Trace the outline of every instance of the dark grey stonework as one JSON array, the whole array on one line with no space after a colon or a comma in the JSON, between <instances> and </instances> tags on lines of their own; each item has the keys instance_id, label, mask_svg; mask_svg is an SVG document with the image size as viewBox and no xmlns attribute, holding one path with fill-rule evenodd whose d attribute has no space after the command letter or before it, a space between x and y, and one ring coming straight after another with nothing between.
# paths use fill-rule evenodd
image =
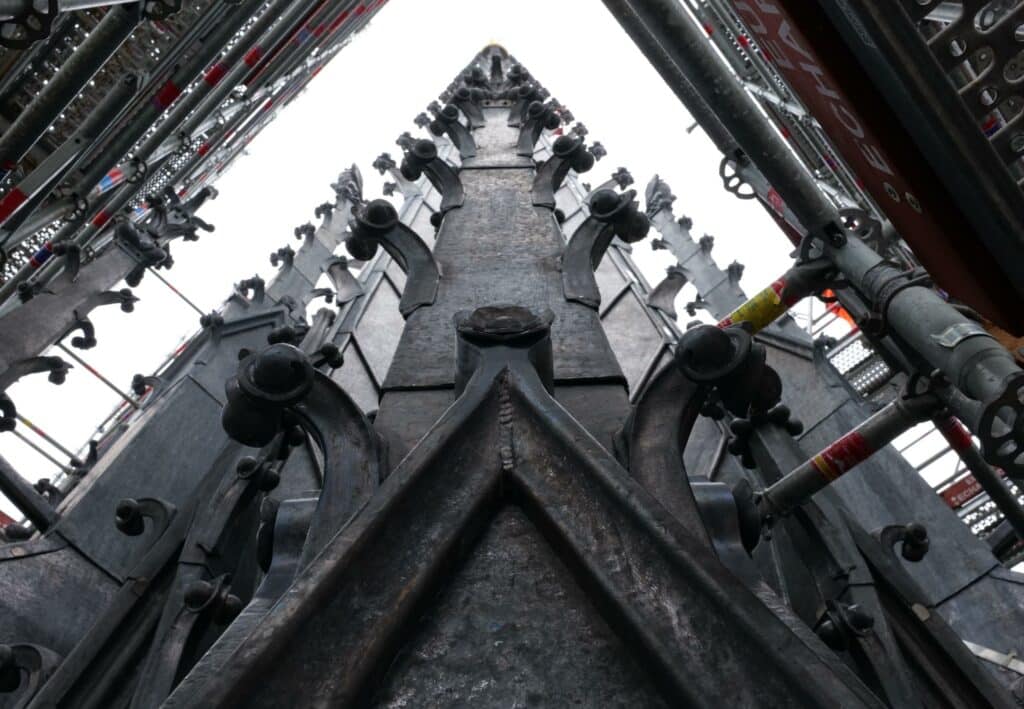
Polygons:
<instances>
[{"instance_id":1,"label":"dark grey stonework","mask_svg":"<svg viewBox=\"0 0 1024 709\"><path fill-rule=\"evenodd\" d=\"M584 306L564 301L558 263L563 241L550 212L531 206L529 189L533 178L531 169L464 170L461 175L466 191L466 205L448 214L438 236L435 254L443 273L436 303L411 315L384 387L391 389L450 385L454 380L454 313L490 304L516 303L537 311L550 307L555 313L553 336L556 366L556 380L607 379L621 377L621 371L601 330L597 327L598 315Z\"/></svg>"},{"instance_id":2,"label":"dark grey stonework","mask_svg":"<svg viewBox=\"0 0 1024 709\"><path fill-rule=\"evenodd\" d=\"M433 606L419 621L419 631L399 655L372 704L381 707L568 707L668 707L629 650L608 626L567 569L523 512L511 506L498 514L461 567L455 570L449 586L441 591Z\"/></svg>"},{"instance_id":3,"label":"dark grey stonework","mask_svg":"<svg viewBox=\"0 0 1024 709\"><path fill-rule=\"evenodd\" d=\"M754 495L799 466L810 450L857 425L867 412L788 318L753 337L740 327L679 329L673 299L688 278L718 317L743 301L738 265L724 272L671 214L665 185L641 212L624 169L584 190L578 173L590 172L604 148L580 142L585 130L502 48L490 45L416 121L423 134L400 137L404 158L379 157L373 166L396 182L401 208L363 194L359 168L346 169L334 185L336 200L316 208L320 224L296 229L300 241L274 253L274 279L247 278L159 376L139 377L135 402L58 500L49 500L0 467L0 481L30 508L36 528L7 527L0 550L0 706L81 707L678 707L1004 707L1013 700L961 641L1014 650L1020 637L1019 577L997 568L993 558L938 502L891 450L775 519ZM629 255L651 220L680 262L667 284L651 289ZM784 384L782 398L808 425L801 438L770 414L775 370ZM746 472L726 449L727 422L750 420ZM926 521L933 547L921 561L921 542L906 516Z\"/></svg>"}]
</instances>

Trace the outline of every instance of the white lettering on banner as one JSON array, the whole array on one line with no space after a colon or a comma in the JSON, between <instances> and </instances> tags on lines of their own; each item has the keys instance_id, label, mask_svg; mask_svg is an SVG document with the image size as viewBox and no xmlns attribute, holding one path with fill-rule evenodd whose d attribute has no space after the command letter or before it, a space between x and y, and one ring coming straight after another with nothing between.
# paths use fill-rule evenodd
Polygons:
<instances>
[{"instance_id":1,"label":"white lettering on banner","mask_svg":"<svg viewBox=\"0 0 1024 709\"><path fill-rule=\"evenodd\" d=\"M823 82L824 71L820 66L806 62L801 62L800 67L806 72L813 77L818 93L829 98L836 102L840 102L840 94Z\"/></svg>"},{"instance_id":2,"label":"white lettering on banner","mask_svg":"<svg viewBox=\"0 0 1024 709\"><path fill-rule=\"evenodd\" d=\"M796 65L770 34L759 10L765 15L776 15L782 18L775 35L784 44L807 61L799 61L799 69L812 78L818 93L828 100L830 109L838 122L850 133L867 164L875 170L888 176L895 176L880 148L865 140L865 130L858 118L836 90L824 82L825 70L816 62L816 57L799 43L790 24L776 4L767 0L752 0L757 10L746 0L737 0L734 4L737 13L757 37L758 43L770 52L773 61L780 68L791 71L797 71Z\"/></svg>"},{"instance_id":3,"label":"white lettering on banner","mask_svg":"<svg viewBox=\"0 0 1024 709\"><path fill-rule=\"evenodd\" d=\"M876 147L867 143L860 143L859 146L863 155L869 164L876 169L890 176L894 175L880 150Z\"/></svg>"},{"instance_id":4,"label":"white lettering on banner","mask_svg":"<svg viewBox=\"0 0 1024 709\"><path fill-rule=\"evenodd\" d=\"M788 21L784 19L779 27L777 34L785 44L801 54L809 61L814 62L814 57L798 43L792 33L792 30Z\"/></svg>"},{"instance_id":5,"label":"white lettering on banner","mask_svg":"<svg viewBox=\"0 0 1024 709\"><path fill-rule=\"evenodd\" d=\"M778 9L773 3L767 2L764 0L755 0L758 7L767 14L780 14Z\"/></svg>"},{"instance_id":6,"label":"white lettering on banner","mask_svg":"<svg viewBox=\"0 0 1024 709\"><path fill-rule=\"evenodd\" d=\"M857 138L861 138L865 135L863 129L857 120L843 104L837 103L832 103L831 106L833 113L846 129Z\"/></svg>"},{"instance_id":7,"label":"white lettering on banner","mask_svg":"<svg viewBox=\"0 0 1024 709\"><path fill-rule=\"evenodd\" d=\"M787 54L779 48L776 41L766 37L757 41L762 48L767 48L771 55L773 62L778 66L784 69L795 71L796 67L789 59Z\"/></svg>"},{"instance_id":8,"label":"white lettering on banner","mask_svg":"<svg viewBox=\"0 0 1024 709\"><path fill-rule=\"evenodd\" d=\"M747 2L736 2L735 7L738 13L742 13L744 9L750 14L746 15L749 19L746 23L749 29L755 33L760 34L767 34L767 29L757 14L752 9Z\"/></svg>"}]
</instances>

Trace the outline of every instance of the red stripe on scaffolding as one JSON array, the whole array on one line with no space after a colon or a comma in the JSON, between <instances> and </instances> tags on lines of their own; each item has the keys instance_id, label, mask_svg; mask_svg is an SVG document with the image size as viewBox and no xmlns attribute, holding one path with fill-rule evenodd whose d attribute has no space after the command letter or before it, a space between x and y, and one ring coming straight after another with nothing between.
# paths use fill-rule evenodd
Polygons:
<instances>
[{"instance_id":1,"label":"red stripe on scaffolding","mask_svg":"<svg viewBox=\"0 0 1024 709\"><path fill-rule=\"evenodd\" d=\"M28 195L16 187L0 200L0 222L4 221L9 217L28 199Z\"/></svg>"},{"instance_id":2,"label":"red stripe on scaffolding","mask_svg":"<svg viewBox=\"0 0 1024 709\"><path fill-rule=\"evenodd\" d=\"M348 10L344 10L329 26L329 31L333 32L335 30L348 18L350 14Z\"/></svg>"},{"instance_id":3,"label":"red stripe on scaffolding","mask_svg":"<svg viewBox=\"0 0 1024 709\"><path fill-rule=\"evenodd\" d=\"M171 105L181 94L182 90L169 79L153 97L154 104L159 108L164 109Z\"/></svg>"},{"instance_id":4,"label":"red stripe on scaffolding","mask_svg":"<svg viewBox=\"0 0 1024 709\"><path fill-rule=\"evenodd\" d=\"M851 431L827 447L812 459L812 465L824 478L830 482L835 480L849 470L872 455L875 451L874 447L857 431Z\"/></svg>"},{"instance_id":5,"label":"red stripe on scaffolding","mask_svg":"<svg viewBox=\"0 0 1024 709\"><path fill-rule=\"evenodd\" d=\"M215 86L226 74L228 70L228 66L222 62L215 63L205 74L204 77L204 82L211 86Z\"/></svg>"},{"instance_id":6,"label":"red stripe on scaffolding","mask_svg":"<svg viewBox=\"0 0 1024 709\"><path fill-rule=\"evenodd\" d=\"M263 55L263 48L257 44L245 54L243 61L247 67L251 67L255 66L259 62Z\"/></svg>"},{"instance_id":7,"label":"red stripe on scaffolding","mask_svg":"<svg viewBox=\"0 0 1024 709\"><path fill-rule=\"evenodd\" d=\"M955 452L960 453L972 446L972 438L970 432L957 420L952 417L947 417L936 422L936 426L946 439L950 446Z\"/></svg>"}]
</instances>

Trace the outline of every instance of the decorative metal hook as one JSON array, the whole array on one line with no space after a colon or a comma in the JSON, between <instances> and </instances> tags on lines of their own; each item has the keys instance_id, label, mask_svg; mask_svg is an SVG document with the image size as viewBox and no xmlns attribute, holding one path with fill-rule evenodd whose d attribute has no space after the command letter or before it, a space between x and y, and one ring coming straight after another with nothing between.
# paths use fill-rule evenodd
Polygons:
<instances>
[{"instance_id":1,"label":"decorative metal hook","mask_svg":"<svg viewBox=\"0 0 1024 709\"><path fill-rule=\"evenodd\" d=\"M583 139L576 136L564 135L555 140L552 156L538 168L532 187L532 201L534 205L554 209L556 204L555 195L571 168L578 173L585 173L593 167L594 156L586 150Z\"/></svg>"},{"instance_id":2,"label":"decorative metal hook","mask_svg":"<svg viewBox=\"0 0 1024 709\"><path fill-rule=\"evenodd\" d=\"M614 235L629 243L638 241L648 234L649 222L645 214L639 211L633 189L619 195L610 189L597 192L591 203L591 214L574 233L566 247L562 259L562 271L563 291L567 300L579 302L596 309L600 303L600 293L594 275Z\"/></svg>"},{"instance_id":3,"label":"decorative metal hook","mask_svg":"<svg viewBox=\"0 0 1024 709\"><path fill-rule=\"evenodd\" d=\"M461 158L465 160L476 156L476 146L472 135L459 119L459 110L454 104L446 104L429 125L429 129L432 134L439 136L446 134L459 151Z\"/></svg>"},{"instance_id":4,"label":"decorative metal hook","mask_svg":"<svg viewBox=\"0 0 1024 709\"><path fill-rule=\"evenodd\" d=\"M418 180L424 173L431 183L442 195L440 210L441 215L454 208L463 206L464 200L464 190L458 174L450 165L439 157L435 144L429 140L417 140L406 153L401 166L401 173L404 178L411 181Z\"/></svg>"},{"instance_id":5,"label":"decorative metal hook","mask_svg":"<svg viewBox=\"0 0 1024 709\"><path fill-rule=\"evenodd\" d=\"M376 252L378 245L382 246L407 274L407 280L399 306L403 316L408 317L416 308L434 303L440 276L440 271L431 251L417 234L399 220L398 214L392 205L385 200L375 200L354 210L355 222L346 246L352 257L361 260L369 260Z\"/></svg>"}]
</instances>

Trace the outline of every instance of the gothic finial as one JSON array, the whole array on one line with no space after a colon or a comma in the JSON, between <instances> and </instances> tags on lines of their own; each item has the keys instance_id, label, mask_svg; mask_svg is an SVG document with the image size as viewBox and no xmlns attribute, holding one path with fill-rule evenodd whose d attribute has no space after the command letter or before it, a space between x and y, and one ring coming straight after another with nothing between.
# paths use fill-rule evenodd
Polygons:
<instances>
[{"instance_id":1,"label":"gothic finial","mask_svg":"<svg viewBox=\"0 0 1024 709\"><path fill-rule=\"evenodd\" d=\"M665 182L656 174L650 181L645 190L646 213L651 219L664 209L671 213L672 205L676 198L672 193L669 185Z\"/></svg>"},{"instance_id":2,"label":"gothic finial","mask_svg":"<svg viewBox=\"0 0 1024 709\"><path fill-rule=\"evenodd\" d=\"M340 173L337 181L331 185L337 195L344 198L353 203L357 203L362 201L363 187L363 182L360 170L357 165L353 164L348 168Z\"/></svg>"},{"instance_id":3,"label":"gothic finial","mask_svg":"<svg viewBox=\"0 0 1024 709\"><path fill-rule=\"evenodd\" d=\"M131 222L125 221L119 223L115 228L114 238L131 253L135 256L137 263L125 277L126 284L133 287L138 286L145 274L147 268L165 265L170 265L169 245L160 246L147 230L139 230Z\"/></svg>"},{"instance_id":4,"label":"gothic finial","mask_svg":"<svg viewBox=\"0 0 1024 709\"><path fill-rule=\"evenodd\" d=\"M239 364L237 377L228 380L226 386L227 402L222 415L222 425L230 437L244 445L259 447L266 445L283 426L282 418L285 407L302 400L313 386L315 371L307 356L292 344L277 343L270 346L259 353L247 355Z\"/></svg>"}]
</instances>

